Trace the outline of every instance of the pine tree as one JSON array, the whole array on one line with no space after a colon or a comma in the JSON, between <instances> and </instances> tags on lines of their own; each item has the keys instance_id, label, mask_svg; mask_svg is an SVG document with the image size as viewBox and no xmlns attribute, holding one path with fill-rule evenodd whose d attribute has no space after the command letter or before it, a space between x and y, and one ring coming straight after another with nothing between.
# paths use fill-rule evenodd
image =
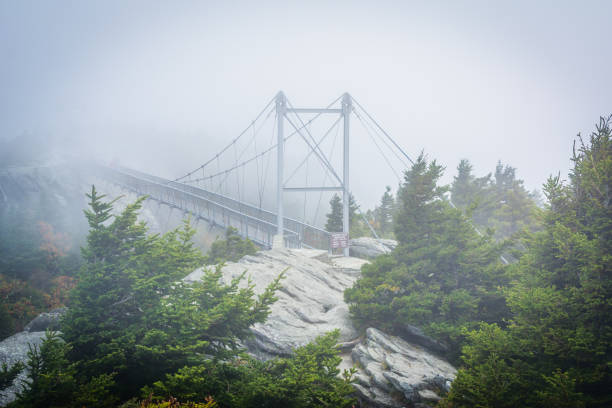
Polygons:
<instances>
[{"instance_id":1,"label":"pine tree","mask_svg":"<svg viewBox=\"0 0 612 408\"><path fill-rule=\"evenodd\" d=\"M343 228L343 208L340 196L338 194L334 194L330 201L330 213L327 214L327 221L325 227L326 230L330 232L342 232Z\"/></svg>"},{"instance_id":2,"label":"pine tree","mask_svg":"<svg viewBox=\"0 0 612 408\"><path fill-rule=\"evenodd\" d=\"M393 218L395 206L395 200L391 191L391 187L387 186L385 191L381 199L380 206L376 209L375 214L375 219L381 236L385 237L389 237L392 233L393 227Z\"/></svg>"},{"instance_id":3,"label":"pine tree","mask_svg":"<svg viewBox=\"0 0 612 408\"><path fill-rule=\"evenodd\" d=\"M328 232L343 232L343 205L341 197L335 193L330 201L330 213L327 214L327 220L325 228ZM349 193L349 218L350 228L352 229L357 221L357 212L360 208L356 203L353 195Z\"/></svg>"},{"instance_id":4,"label":"pine tree","mask_svg":"<svg viewBox=\"0 0 612 408\"><path fill-rule=\"evenodd\" d=\"M391 255L377 257L374 262L362 268L362 276L353 287L345 290L345 299L349 305L351 314L361 327L372 325L401 334L407 324L420 326L428 333L456 348L461 340L461 330L467 327L474 327L480 319L496 323L503 319L505 309L501 295L495 287L503 282L503 268L498 258L501 248L494 244L489 236L480 237L458 209L453 209L443 197L448 187L440 187L437 183L444 169L434 161L429 164L423 154L405 174L405 182L399 194L400 208L395 224L395 235L400 243Z\"/></svg>"},{"instance_id":5,"label":"pine tree","mask_svg":"<svg viewBox=\"0 0 612 408\"><path fill-rule=\"evenodd\" d=\"M244 277L237 278L229 285L221 284L221 269L205 269L202 281L189 285L182 283L181 279L204 263L204 258L190 241L195 232L186 221L183 227L161 236L157 235L148 236L145 224L136 220L144 197L127 206L118 216L112 216L112 202L105 202L92 186L89 209L86 214L91 229L82 255L86 262L79 275L78 283L71 294L69 310L62 322L63 339L71 346L66 358L75 365L75 377L85 383L102 375L114 375L112 391L122 400L139 394L139 389L186 365L197 363L207 354L224 358L236 352L237 340L246 336L250 325L265 320L279 283L278 278L257 298L254 293L254 286L249 282L246 287L239 286Z\"/></svg>"},{"instance_id":6,"label":"pine tree","mask_svg":"<svg viewBox=\"0 0 612 408\"><path fill-rule=\"evenodd\" d=\"M525 229L533 230L538 228L536 219L537 205L531 194L523 187L523 181L516 178L516 169L498 162L495 170L494 177L490 174L477 178L472 175L472 167L468 160L463 159L457 169L458 173L455 177L451 189L451 195L453 203L471 217L477 226L482 229L493 228L496 240L506 239Z\"/></svg>"},{"instance_id":7,"label":"pine tree","mask_svg":"<svg viewBox=\"0 0 612 408\"><path fill-rule=\"evenodd\" d=\"M15 408L28 408L37 407L60 408L72 407L79 408L84 406L93 407L100 407L113 406L116 401L116 397L108 393L108 389L113 385L112 374L102 374L84 383L79 383L75 376L77 372L76 365L69 362L67 356L71 346L65 342L55 332L47 332L40 347L29 345L27 368L28 368L28 378L24 383L24 389L18 393L16 401L11 406Z\"/></svg>"},{"instance_id":8,"label":"pine tree","mask_svg":"<svg viewBox=\"0 0 612 408\"><path fill-rule=\"evenodd\" d=\"M167 376L164 381L155 383L151 392L164 397L172 396L185 400L202 400L212 394L221 407L257 408L262 407L282 407L292 408L323 407L346 408L354 407L355 399L351 396L354 392L351 382L355 369L345 370L342 374L338 368L341 360L337 346L340 331L336 330L317 338L312 342L296 349L293 355L285 358L277 358L262 362L245 355L238 361L216 364L210 361L196 367L185 367L175 374Z\"/></svg>"},{"instance_id":9,"label":"pine tree","mask_svg":"<svg viewBox=\"0 0 612 408\"><path fill-rule=\"evenodd\" d=\"M612 359L612 275L611 251L612 209L610 194L612 179L612 117L601 120L587 144L579 137L579 147L575 149L569 186L562 182L559 176L549 178L543 189L548 202L544 214L543 230L524 236L525 253L512 268L514 283L505 293L512 316L506 329L495 326L485 326L467 333L469 343L464 349L464 366L453 383L448 400L454 407L473 407L476 401L481 407L512 407L517 395L521 396L520 405L527 407L608 407L612 405L612 371L609 363Z\"/></svg>"},{"instance_id":10,"label":"pine tree","mask_svg":"<svg viewBox=\"0 0 612 408\"><path fill-rule=\"evenodd\" d=\"M474 201L475 185L475 178L472 174L472 166L467 159L462 159L457 168L457 174L454 178L451 189L452 202L459 208L464 210Z\"/></svg>"},{"instance_id":11,"label":"pine tree","mask_svg":"<svg viewBox=\"0 0 612 408\"><path fill-rule=\"evenodd\" d=\"M232 227L228 227L225 233L225 239L221 240L216 240L212 245L206 257L205 263L211 265L218 264L222 262L236 262L246 255L252 255L257 252L257 248L253 242L247 238L243 240L238 234L238 230Z\"/></svg>"}]
</instances>

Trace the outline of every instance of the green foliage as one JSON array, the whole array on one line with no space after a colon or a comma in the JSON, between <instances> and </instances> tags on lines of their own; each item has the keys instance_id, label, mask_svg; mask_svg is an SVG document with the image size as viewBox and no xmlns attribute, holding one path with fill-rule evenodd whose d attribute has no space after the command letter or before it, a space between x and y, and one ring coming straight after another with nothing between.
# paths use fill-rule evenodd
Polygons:
<instances>
[{"instance_id":1,"label":"green foliage","mask_svg":"<svg viewBox=\"0 0 612 408\"><path fill-rule=\"evenodd\" d=\"M77 254L69 249L71 241L67 235L54 230L51 224L41 221L44 217L43 208L37 210L9 207L0 209L0 282L0 340L21 330L33 318L42 312L62 306L67 290L65 283L69 282L76 273L81 262ZM41 206L50 204L49 200L42 200Z\"/></svg>"},{"instance_id":2,"label":"green foliage","mask_svg":"<svg viewBox=\"0 0 612 408\"><path fill-rule=\"evenodd\" d=\"M232 227L228 227L225 233L225 240L216 240L212 245L206 257L205 263L211 265L218 264L229 261L232 262L236 262L246 255L254 255L257 251L257 247L250 239L242 239L238 234L237 230Z\"/></svg>"},{"instance_id":3,"label":"green foliage","mask_svg":"<svg viewBox=\"0 0 612 408\"><path fill-rule=\"evenodd\" d=\"M15 332L15 325L14 320L5 304L0 303L0 339L4 339L4 338L8 337Z\"/></svg>"},{"instance_id":4,"label":"green foliage","mask_svg":"<svg viewBox=\"0 0 612 408\"><path fill-rule=\"evenodd\" d=\"M47 310L48 303L45 294L39 290L33 288L30 284L19 279L8 279L0 274L0 308L2 311L0 315L3 338L23 329L22 327L43 311Z\"/></svg>"},{"instance_id":5,"label":"green foliage","mask_svg":"<svg viewBox=\"0 0 612 408\"><path fill-rule=\"evenodd\" d=\"M472 166L468 160L462 159L457 168L457 172L450 190L453 203L471 217L479 228L494 230L494 237L499 240L510 237L524 229L534 230L538 228L537 216L538 210L535 197L524 188L522 180L516 178L516 169L498 162L493 177L491 173L479 179L472 174Z\"/></svg>"},{"instance_id":6,"label":"green foliage","mask_svg":"<svg viewBox=\"0 0 612 408\"><path fill-rule=\"evenodd\" d=\"M77 372L75 366L68 361L67 356L70 346L52 332L47 332L40 348L36 346L30 346L27 366L29 373L24 390L18 394L17 399L11 406L15 408L46 407L95 407L112 406L114 398L108 394L107 390L112 384L112 375L103 374L79 385L75 377Z\"/></svg>"},{"instance_id":7,"label":"green foliage","mask_svg":"<svg viewBox=\"0 0 612 408\"><path fill-rule=\"evenodd\" d=\"M325 228L328 232L343 232L343 205L341 197L335 193L330 201L330 213L326 214L327 220ZM357 205L353 195L349 193L349 227L351 230L356 227L358 222L357 211L359 210L359 206ZM350 236L354 236L352 232Z\"/></svg>"},{"instance_id":8,"label":"green foliage","mask_svg":"<svg viewBox=\"0 0 612 408\"><path fill-rule=\"evenodd\" d=\"M520 405L527 407L607 407L612 405L612 271L610 235L612 214L610 192L612 172L611 118L602 120L587 144L579 137L580 145L575 151L569 185L563 184L558 176L549 178L543 189L549 202L543 217L544 230L524 236L525 253L511 269L514 282L505 294L512 316L506 329L483 327L469 334L463 357L465 364L453 385L448 400L456 407L473 407L475 401L495 401L482 406L505 406L502 401L512 401L512 396L521 395ZM495 378L495 371L502 380L503 388L491 386L485 379Z\"/></svg>"},{"instance_id":9,"label":"green foliage","mask_svg":"<svg viewBox=\"0 0 612 408\"><path fill-rule=\"evenodd\" d=\"M244 280L242 276L227 285L220 283L221 269L205 270L202 280L191 285L184 284L181 279L204 263L204 258L191 242L194 231L186 220L183 227L163 235L148 236L145 224L136 220L144 197L129 205L117 216L112 215L112 202L105 202L93 187L89 196L91 209L85 212L91 229L82 253L86 263L79 274L78 283L71 294L69 310L62 322L63 337L69 346L67 358L81 384L97 385L96 379L106 375L114 380L110 392L122 401L135 396L143 386L158 380L182 367L201 363L207 354L226 359L235 353L238 338L246 337L250 325L265 320L281 278L276 279L261 295L255 297L252 283L241 284Z\"/></svg>"},{"instance_id":10,"label":"green foliage","mask_svg":"<svg viewBox=\"0 0 612 408\"><path fill-rule=\"evenodd\" d=\"M212 397L207 397L204 403L192 402L179 402L175 397L171 397L164 401L153 401L152 395L146 399L141 401L131 400L121 405L119 408L214 408L218 406Z\"/></svg>"},{"instance_id":11,"label":"green foliage","mask_svg":"<svg viewBox=\"0 0 612 408\"><path fill-rule=\"evenodd\" d=\"M383 195L381 198L380 204L374 211L375 227L380 237L385 238L393 238L393 221L395 210L395 199L391 191L391 187L387 186Z\"/></svg>"},{"instance_id":12,"label":"green foliage","mask_svg":"<svg viewBox=\"0 0 612 408\"><path fill-rule=\"evenodd\" d=\"M524 367L517 358L519 351L518 346L508 334L495 324L482 324L479 329L466 332L467 344L463 349L462 361L464 365L459 371L452 385L451 391L447 397L447 401L451 402L453 407L510 408L521 406L532 396L523 393L519 383L520 376L529 374L523 371Z\"/></svg>"},{"instance_id":13,"label":"green foliage","mask_svg":"<svg viewBox=\"0 0 612 408\"><path fill-rule=\"evenodd\" d=\"M341 198L338 194L334 194L330 202L330 213L327 214L327 221L325 227L326 230L330 232L342 232L343 228L343 207Z\"/></svg>"},{"instance_id":14,"label":"green foliage","mask_svg":"<svg viewBox=\"0 0 612 408\"><path fill-rule=\"evenodd\" d=\"M3 390L12 384L15 379L21 372L25 367L22 362L17 362L9 368L6 363L2 363L2 366L0 370L0 395Z\"/></svg>"},{"instance_id":15,"label":"green foliage","mask_svg":"<svg viewBox=\"0 0 612 408\"><path fill-rule=\"evenodd\" d=\"M497 287L504 282L504 270L498 258L502 248L494 243L489 236L480 237L459 210L453 208L443 199L446 188L436 185L443 169L434 161L428 164L422 154L410 170L405 173L405 182L399 193L399 212L395 224L395 234L400 244L391 254L378 257L374 262L362 268L362 277L350 288L345 291L345 299L349 304L351 315L361 327L374 326L401 334L407 324L416 325L423 328L427 333L456 348L460 341L462 328L473 327L479 321L502 322L505 312L504 300Z\"/></svg>"},{"instance_id":16,"label":"green foliage","mask_svg":"<svg viewBox=\"0 0 612 408\"><path fill-rule=\"evenodd\" d=\"M198 366L186 367L172 375L168 375L165 381L155 383L153 389L145 389L145 392L152 392L163 397L173 395L184 400L203 401L206 396L213 394L220 407L288 407L292 408L321 406L334 407L352 407L355 401L350 396L353 390L350 384L354 370L344 372L342 379L337 376L341 373L337 367L341 361L336 346L339 334L337 330L317 338L314 342L295 350L295 356L260 362L247 356L217 364L209 360Z\"/></svg>"}]
</instances>

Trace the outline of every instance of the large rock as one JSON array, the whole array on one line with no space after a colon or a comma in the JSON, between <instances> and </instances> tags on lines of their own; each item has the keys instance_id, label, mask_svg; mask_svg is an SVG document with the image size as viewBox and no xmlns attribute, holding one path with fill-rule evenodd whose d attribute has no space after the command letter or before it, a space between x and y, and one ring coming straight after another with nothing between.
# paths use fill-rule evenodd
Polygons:
<instances>
[{"instance_id":1,"label":"large rock","mask_svg":"<svg viewBox=\"0 0 612 408\"><path fill-rule=\"evenodd\" d=\"M60 322L61 319L67 310L64 306L53 310L49 312L42 313L34 319L24 327L24 331L29 332L45 332L46 330L57 331L59 330Z\"/></svg>"},{"instance_id":2,"label":"large rock","mask_svg":"<svg viewBox=\"0 0 612 408\"><path fill-rule=\"evenodd\" d=\"M28 358L29 347L40 346L45 335L45 331L33 332L24 331L16 334L0 342L0 363L5 363L8 367L12 367L15 363L20 362L26 363ZM0 406L4 406L11 402L16 398L16 394L23 390L23 382L27 376L27 371L25 370L20 373L11 386L3 390L0 390Z\"/></svg>"},{"instance_id":3,"label":"large rock","mask_svg":"<svg viewBox=\"0 0 612 408\"><path fill-rule=\"evenodd\" d=\"M12 336L0 342L0 364L6 364L9 368L18 362L26 364L28 359L28 353L31 347L39 347L44 339L46 330L58 331L61 317L65 314L67 308L58 308L48 312L42 313L26 325L23 331ZM17 376L12 385L5 389L0 391L0 406L4 406L15 400L17 393L21 392L28 374L27 368L25 369Z\"/></svg>"},{"instance_id":4,"label":"large rock","mask_svg":"<svg viewBox=\"0 0 612 408\"><path fill-rule=\"evenodd\" d=\"M441 353L445 353L449 350L447 345L432 338L424 334L422 330L417 327L411 325L405 324L401 330L402 339L403 338L412 343L422 346L427 349L436 352Z\"/></svg>"},{"instance_id":5,"label":"large rock","mask_svg":"<svg viewBox=\"0 0 612 408\"><path fill-rule=\"evenodd\" d=\"M394 336L390 336L374 328L368 328L364 340L354 347L351 354L353 361L357 363L365 375L361 375L357 377L360 387L358 391L365 398L375 400L377 396L387 393L391 396L395 390L401 392L405 400L413 404L424 402L434 402L440 399L440 394L448 391L451 383L456 374L455 368L442 359L433 355L421 347ZM385 401L385 406L401 406L402 400L396 405L389 401Z\"/></svg>"},{"instance_id":6,"label":"large rock","mask_svg":"<svg viewBox=\"0 0 612 408\"><path fill-rule=\"evenodd\" d=\"M255 289L256 293L261 293L269 283L285 270L285 278L282 282L282 288L277 295L278 301L272 305L270 314L265 324L257 324L252 328L253 338L248 341L249 351L261 358L290 355L292 349L304 345L316 337L339 327L341 342L351 342L360 335L351 323L348 313L348 307L343 300L343 291L356 280L363 260L358 260L349 268L320 261L315 257L325 255L326 251L277 249L276 250L262 251L253 256L246 256L236 263L229 263L223 269L223 278L227 284L246 270L256 285ZM188 281L199 279L203 274L202 270L197 270L184 279Z\"/></svg>"},{"instance_id":7,"label":"large rock","mask_svg":"<svg viewBox=\"0 0 612 408\"><path fill-rule=\"evenodd\" d=\"M371 328L363 335L354 328L348 312L348 307L343 298L343 291L352 285L360 275L360 267L368 261L356 258L328 258L325 251L294 249L275 249L268 251L262 251L253 256L247 256L238 262L227 264L223 269L223 278L226 283L246 271L256 285L255 290L259 294L283 270L286 277L282 282L283 287L278 295L279 300L273 305L267 321L252 328L253 337L245 343L251 354L261 359L290 355L294 348L307 344L318 336L336 328L340 329L340 338L343 361L340 368L358 367L354 388L364 407L387 407L396 408L435 402L448 388L457 371L452 366L423 346L430 340L435 352L440 351L439 345L419 332L417 328L412 328L414 342L409 342ZM193 281L200 278L204 272L198 270L187 276L186 281Z\"/></svg>"},{"instance_id":8,"label":"large rock","mask_svg":"<svg viewBox=\"0 0 612 408\"><path fill-rule=\"evenodd\" d=\"M350 252L352 256L368 259L376 257L383 254L390 253L397 245L397 241L389 239L378 239L367 237L361 237L359 238L351 239L349 244L350 248Z\"/></svg>"}]
</instances>

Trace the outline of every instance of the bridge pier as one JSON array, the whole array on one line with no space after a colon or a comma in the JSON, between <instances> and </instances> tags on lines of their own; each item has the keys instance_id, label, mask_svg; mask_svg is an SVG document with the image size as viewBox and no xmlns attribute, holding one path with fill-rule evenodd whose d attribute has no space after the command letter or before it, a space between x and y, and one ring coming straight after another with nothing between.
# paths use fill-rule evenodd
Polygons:
<instances>
[{"instance_id":1,"label":"bridge pier","mask_svg":"<svg viewBox=\"0 0 612 408\"><path fill-rule=\"evenodd\" d=\"M285 247L284 243L284 239L283 235L279 234L277 234L273 236L272 245L272 249L284 249Z\"/></svg>"}]
</instances>

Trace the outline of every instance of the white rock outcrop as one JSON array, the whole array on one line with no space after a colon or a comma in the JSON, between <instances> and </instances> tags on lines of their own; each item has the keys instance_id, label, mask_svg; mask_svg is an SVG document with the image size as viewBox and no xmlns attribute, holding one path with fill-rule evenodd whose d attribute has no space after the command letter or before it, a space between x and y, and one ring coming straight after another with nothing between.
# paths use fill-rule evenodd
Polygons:
<instances>
[{"instance_id":1,"label":"white rock outcrop","mask_svg":"<svg viewBox=\"0 0 612 408\"><path fill-rule=\"evenodd\" d=\"M45 335L45 331L39 331L33 332L23 331L3 340L0 344L0 363L5 364L9 367L11 367L18 362L26 363L28 359L28 353L31 347L37 347L41 345ZM27 378L28 372L26 368L17 376L12 385L3 390L0 390L0 406L4 406L15 400L17 393L22 391L24 386L24 382Z\"/></svg>"},{"instance_id":2,"label":"white rock outcrop","mask_svg":"<svg viewBox=\"0 0 612 408\"><path fill-rule=\"evenodd\" d=\"M422 346L423 342L411 343L394 336L390 336L376 329L370 328L363 334L357 331L349 317L348 306L344 301L343 292L359 278L361 266L368 261L356 258L328 258L326 251L295 249L276 249L268 251L261 251L253 256L246 256L238 262L226 264L223 269L223 280L228 283L247 269L247 274L256 285L256 292L261 293L267 285L284 270L286 278L282 281L283 287L278 294L278 300L272 307L267 322L252 327L253 337L245 344L253 355L261 359L290 355L292 349L307 344L318 336L335 329L339 328L343 362L340 368L349 368L355 366L358 370L354 387L364 407L405 407L410 405L434 402L447 390L457 371L447 362ZM185 278L188 282L202 277L202 270L197 270Z\"/></svg>"},{"instance_id":3,"label":"white rock outcrop","mask_svg":"<svg viewBox=\"0 0 612 408\"><path fill-rule=\"evenodd\" d=\"M397 241L389 239L378 239L367 237L361 237L359 238L351 239L349 243L351 256L369 259L384 254L390 253L397 245Z\"/></svg>"}]
</instances>

